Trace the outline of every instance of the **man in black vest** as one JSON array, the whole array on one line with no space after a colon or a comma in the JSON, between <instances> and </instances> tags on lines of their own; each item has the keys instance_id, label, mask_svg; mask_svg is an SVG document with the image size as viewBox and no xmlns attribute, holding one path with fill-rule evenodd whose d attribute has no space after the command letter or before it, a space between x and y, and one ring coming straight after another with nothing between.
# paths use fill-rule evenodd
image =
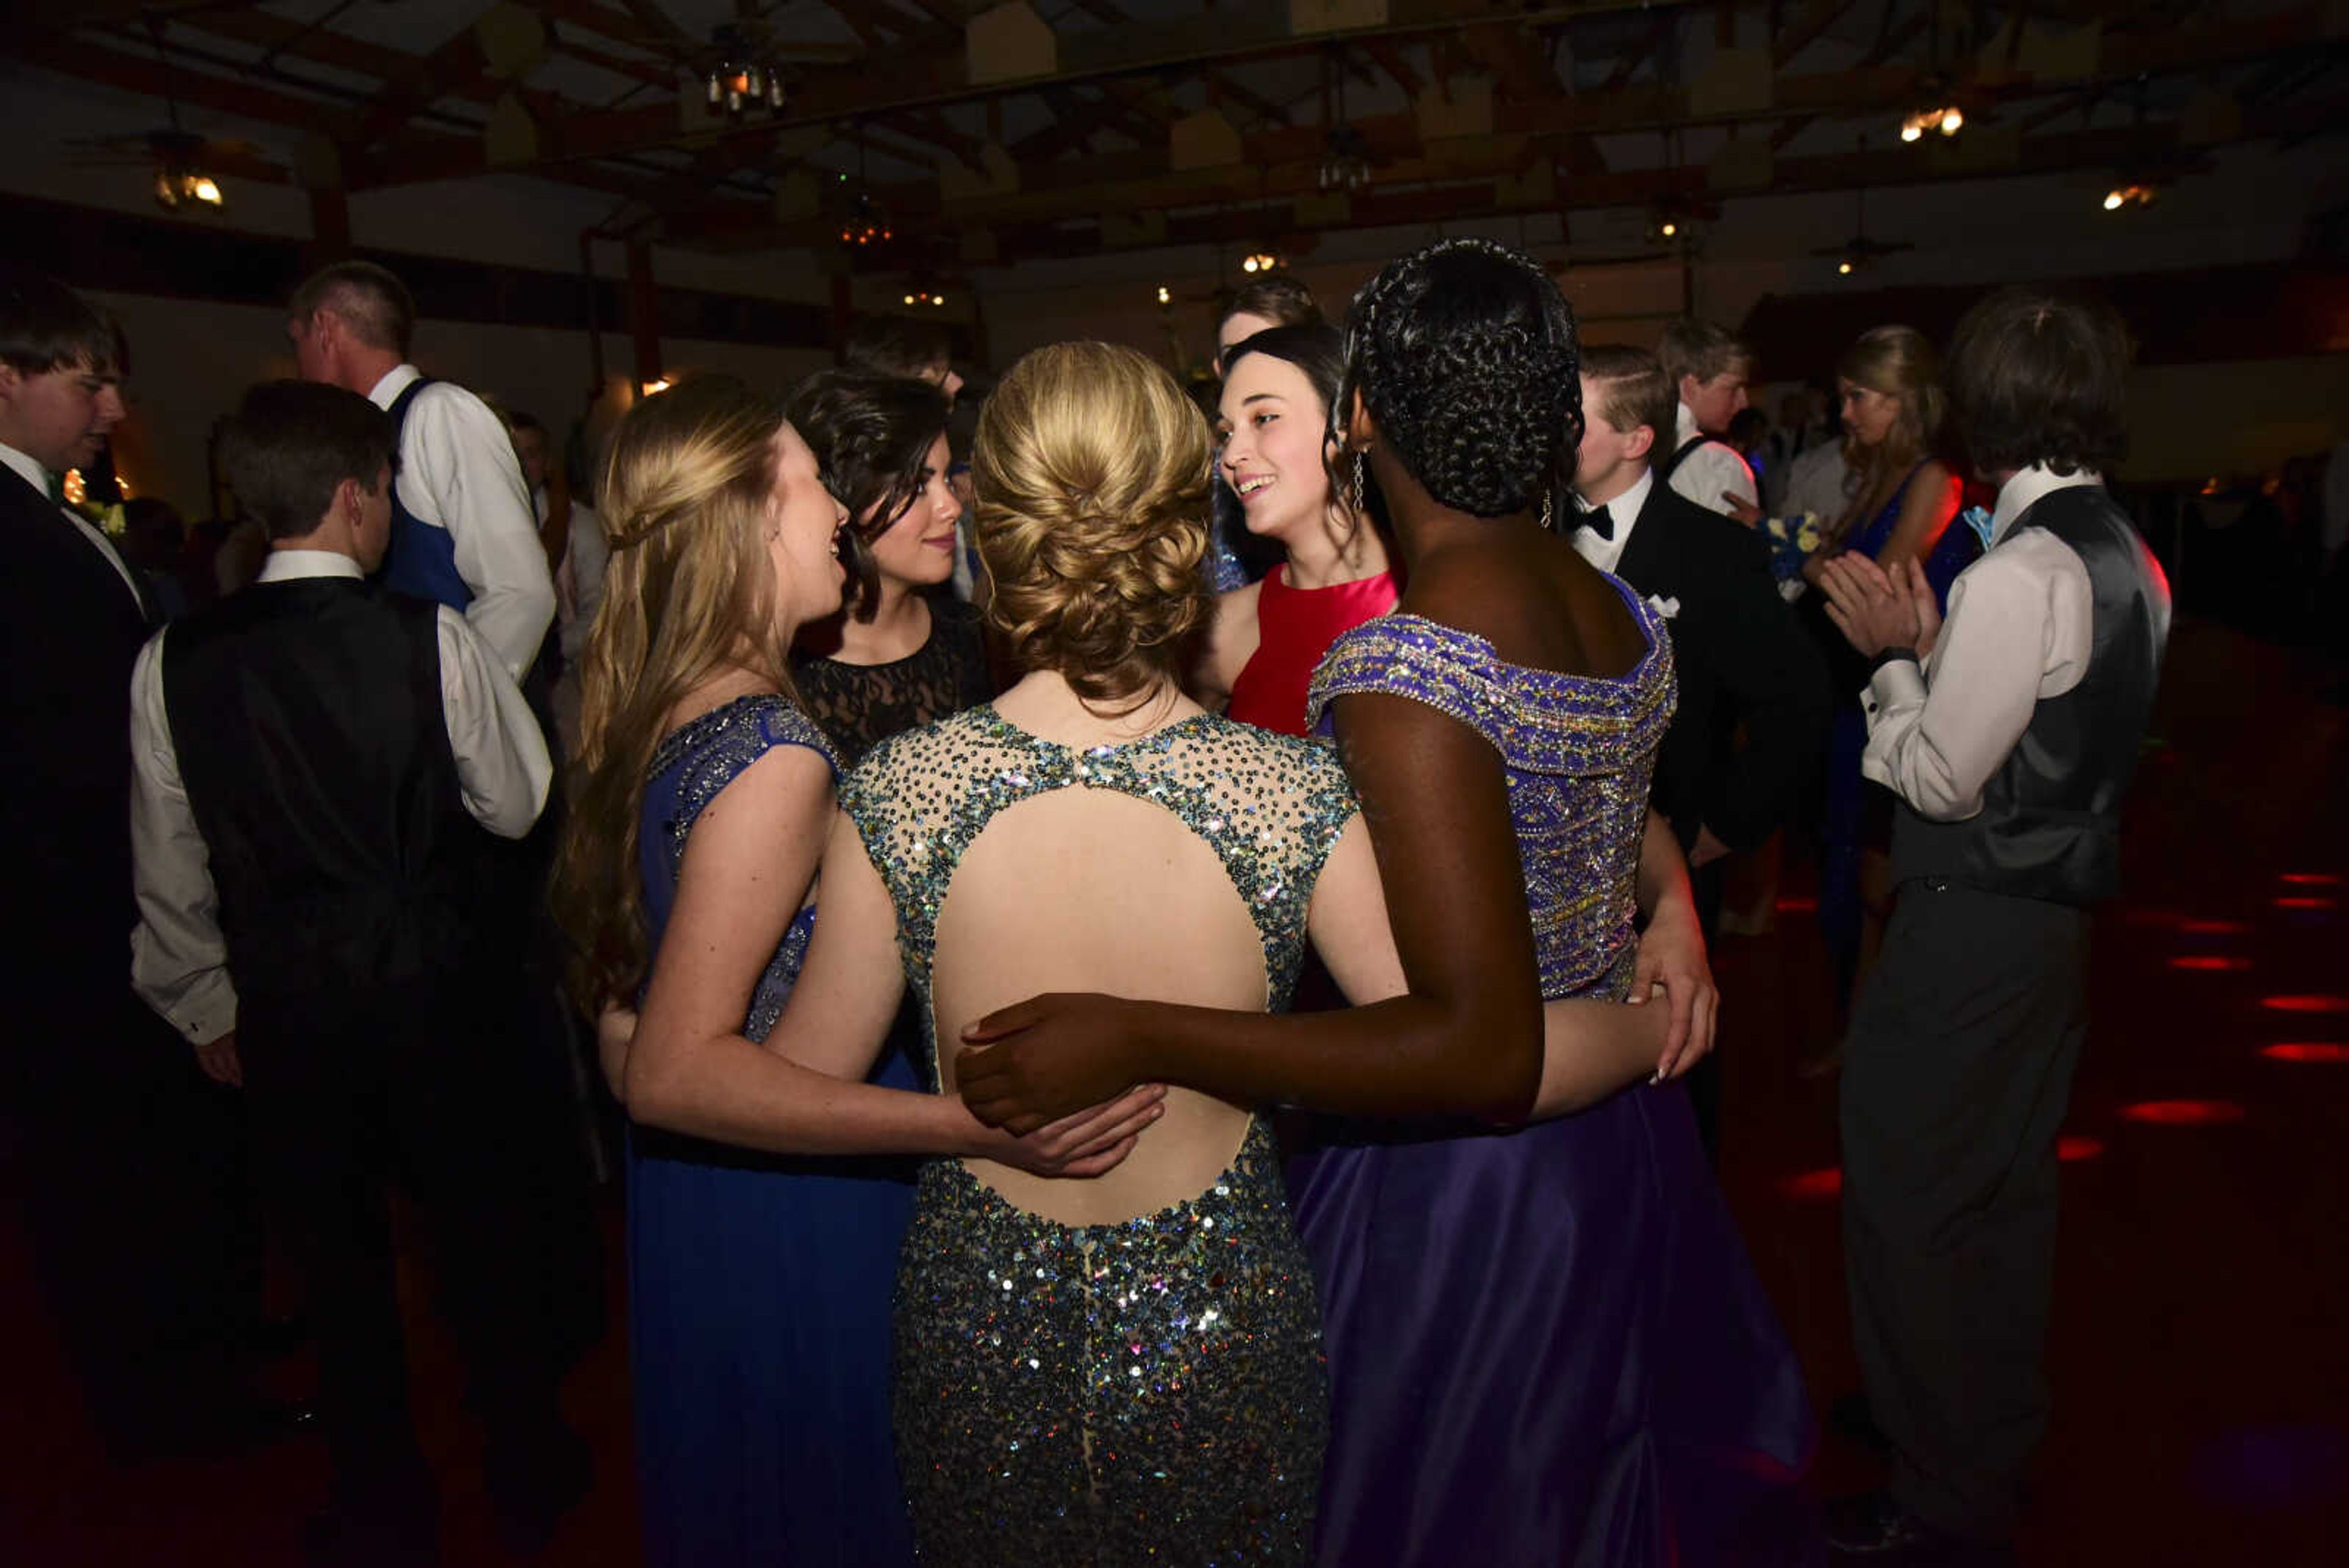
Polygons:
<instances>
[{"instance_id":1,"label":"man in black vest","mask_svg":"<svg viewBox=\"0 0 2349 1568\"><path fill-rule=\"evenodd\" d=\"M264 525L272 549L256 585L191 617L147 644L132 678L132 829L141 921L134 946L134 982L217 1077L243 1085L292 1246L308 1271L336 1495L317 1541L327 1561L427 1561L434 1536L434 1489L409 1421L387 1189L399 1174L437 1236L441 1292L486 1428L491 1497L518 1533L542 1532L585 1485L585 1452L554 1408L562 1362L538 1253L551 1161L526 1137L540 1124L522 1048L523 939L492 841L528 834L545 800L552 770L538 726L501 659L456 611L368 585L391 530L394 421L362 397L331 387L281 381L254 389L222 437L222 464L241 505Z\"/></svg>"},{"instance_id":2,"label":"man in black vest","mask_svg":"<svg viewBox=\"0 0 2349 1568\"><path fill-rule=\"evenodd\" d=\"M233 1099L213 1088L130 992L128 941L136 921L127 819L130 782L128 701L130 670L157 618L145 585L100 530L59 502L62 476L91 463L123 413L114 327L79 295L49 278L11 268L0 271L0 828L7 836L0 883L0 985L9 1001L8 1037L0 1050L0 1149L7 1153L37 1272L98 1432L119 1459L221 1447L267 1435L234 1375L238 1341L258 1317L257 1269L248 1280L232 1264L240 1136Z\"/></svg>"},{"instance_id":3,"label":"man in black vest","mask_svg":"<svg viewBox=\"0 0 2349 1568\"><path fill-rule=\"evenodd\" d=\"M1777 591L1759 535L1692 502L1653 477L1650 461L1675 418L1673 389L1656 357L1638 348L1597 345L1585 350L1580 367L1585 428L1574 483L1579 512L1571 543L1583 557L1630 585L1668 618L1679 683L1679 708L1658 753L1651 802L1670 824L1691 867L1692 887L1708 942L1717 932L1725 857L1759 846L1787 817L1819 752L1830 711L1824 662ZM1692 1099L1707 1150L1719 1149L1718 1054L1704 1058L1688 1077Z\"/></svg>"},{"instance_id":4,"label":"man in black vest","mask_svg":"<svg viewBox=\"0 0 2349 1568\"><path fill-rule=\"evenodd\" d=\"M1840 1507L1830 1535L1845 1561L1883 1563L2010 1562L2023 1467L2045 1428L2047 1398L2040 1364L2051 1283L2058 1177L2055 1141L2084 1037L2088 906L2116 889L2119 809L2150 714L2170 618L2167 583L2098 475L2120 454L2127 335L2108 309L2018 288L1989 296L1961 321L1947 360L1946 390L1977 467L2000 487L1986 552L1952 587L1944 620L1921 574L1843 556L1824 580L1831 617L1875 669L1863 700L1870 722L1863 771L1899 794L1892 857L1899 902L1845 1044L1841 1098L1846 1253L1856 1342L1870 1409L1893 1449L1889 1490Z\"/></svg>"}]
</instances>

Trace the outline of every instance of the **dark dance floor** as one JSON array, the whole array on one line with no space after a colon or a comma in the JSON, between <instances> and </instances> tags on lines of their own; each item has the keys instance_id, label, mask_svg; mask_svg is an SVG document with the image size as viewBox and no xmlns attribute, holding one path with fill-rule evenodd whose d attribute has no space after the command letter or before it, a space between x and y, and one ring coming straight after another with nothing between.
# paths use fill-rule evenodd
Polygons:
<instances>
[{"instance_id":1,"label":"dark dance floor","mask_svg":"<svg viewBox=\"0 0 2349 1568\"><path fill-rule=\"evenodd\" d=\"M2208 624L2181 625L2127 835L2128 900L2102 915L2095 962L2092 1040L2067 1124L2064 1228L2050 1364L2056 1417L2040 1464L2023 1559L2031 1564L2280 1565L2340 1562L2349 1530L2349 712L2313 696L2337 675ZM0 1334L9 1348L0 1467L0 1561L26 1564L293 1565L300 1521L321 1502L324 1463L314 1438L240 1461L111 1469L97 1452L30 1287L12 1211L0 1233ZM1726 999L1727 1187L1760 1268L1796 1341L1821 1406L1855 1379L1840 1275L1832 1079L1799 1077L1795 1064L1831 1031L1825 962L1798 874L1791 869L1773 933L1726 940L1716 958ZM626 1359L616 1332L573 1380L569 1406L598 1447L599 1485L543 1561L582 1567L634 1563ZM429 1443L445 1478L450 1563L506 1563L493 1546L446 1343L425 1327L415 1393ZM1824 1490L1872 1480L1865 1452L1830 1432L1818 1468ZM429 1283L419 1261L402 1282L417 1304Z\"/></svg>"}]
</instances>

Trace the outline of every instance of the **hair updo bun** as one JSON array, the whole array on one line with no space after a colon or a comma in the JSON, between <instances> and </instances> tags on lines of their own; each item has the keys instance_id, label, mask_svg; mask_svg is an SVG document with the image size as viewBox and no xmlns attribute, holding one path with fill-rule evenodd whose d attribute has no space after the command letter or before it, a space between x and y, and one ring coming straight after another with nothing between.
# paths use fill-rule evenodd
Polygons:
<instances>
[{"instance_id":1,"label":"hair updo bun","mask_svg":"<svg viewBox=\"0 0 2349 1568\"><path fill-rule=\"evenodd\" d=\"M1547 273L1523 254L1478 239L1453 239L1390 264L1356 296L1349 320L1347 370L1340 408L1359 392L1381 438L1438 504L1481 518L1532 509L1568 483L1582 430L1577 330L1571 310Z\"/></svg>"},{"instance_id":2,"label":"hair updo bun","mask_svg":"<svg viewBox=\"0 0 2349 1568\"><path fill-rule=\"evenodd\" d=\"M985 403L978 421L972 460L978 547L995 587L988 618L1006 636L1019 668L1056 670L1087 701L1108 703L1133 698L1179 671L1185 640L1204 626L1212 604L1202 576L1211 444L1206 421L1166 371L1133 349L1095 342L1067 342L1039 348L1014 364Z\"/></svg>"}]
</instances>

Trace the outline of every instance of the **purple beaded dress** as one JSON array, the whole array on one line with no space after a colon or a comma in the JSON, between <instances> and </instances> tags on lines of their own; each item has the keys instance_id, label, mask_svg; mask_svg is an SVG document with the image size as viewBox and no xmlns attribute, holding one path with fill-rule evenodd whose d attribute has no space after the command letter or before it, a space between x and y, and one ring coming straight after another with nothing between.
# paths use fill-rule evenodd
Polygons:
<instances>
[{"instance_id":1,"label":"purple beaded dress","mask_svg":"<svg viewBox=\"0 0 2349 1568\"><path fill-rule=\"evenodd\" d=\"M1582 1114L1500 1134L1461 1126L1335 1125L1290 1165L1291 1200L1320 1285L1333 1409L1319 1513L1319 1561L1334 1565L1573 1564L1581 1568L1807 1563L1820 1553L1797 1484L1814 1436L1799 1369L1754 1276L1701 1150L1684 1093L1676 1085L1632 1088ZM1434 706L1495 744L1504 762L1546 998L1624 995L1635 963L1635 887L1653 755L1675 706L1671 646L1653 613L1624 589L1650 647L1621 679L1575 678L1503 664L1485 639L1417 617L1392 614L1341 636L1314 678L1308 721L1318 725L1331 700L1355 691L1397 694Z\"/></svg>"}]
</instances>

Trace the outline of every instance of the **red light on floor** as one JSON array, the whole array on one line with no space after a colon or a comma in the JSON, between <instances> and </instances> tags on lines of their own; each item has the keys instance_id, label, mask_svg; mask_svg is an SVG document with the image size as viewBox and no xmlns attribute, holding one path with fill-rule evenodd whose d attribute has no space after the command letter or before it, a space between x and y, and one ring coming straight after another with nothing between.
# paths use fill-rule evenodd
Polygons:
<instances>
[{"instance_id":1,"label":"red light on floor","mask_svg":"<svg viewBox=\"0 0 2349 1568\"><path fill-rule=\"evenodd\" d=\"M2221 919L2186 919L2178 922L2177 929L2181 934L2203 936L2233 935L2245 934L2249 929L2243 922Z\"/></svg>"},{"instance_id":2,"label":"red light on floor","mask_svg":"<svg viewBox=\"0 0 2349 1568\"><path fill-rule=\"evenodd\" d=\"M1840 1168L1828 1168L1782 1179L1776 1185L1783 1196L1803 1200L1822 1200L1836 1198L1841 1190L1843 1177Z\"/></svg>"},{"instance_id":3,"label":"red light on floor","mask_svg":"<svg viewBox=\"0 0 2349 1568\"><path fill-rule=\"evenodd\" d=\"M2076 1162L2098 1158L2105 1150L2105 1143L2095 1138L2079 1135L2062 1135L2057 1141L2057 1154L2060 1161Z\"/></svg>"},{"instance_id":4,"label":"red light on floor","mask_svg":"<svg viewBox=\"0 0 2349 1568\"><path fill-rule=\"evenodd\" d=\"M2267 1010L2299 1013L2330 1013L2349 1012L2349 996L2332 994L2277 994L2262 998L2261 1005Z\"/></svg>"},{"instance_id":5,"label":"red light on floor","mask_svg":"<svg viewBox=\"0 0 2349 1568\"><path fill-rule=\"evenodd\" d=\"M2262 1047L2260 1053L2262 1056L2275 1060L2303 1064L2349 1064L2349 1045L2333 1043L2280 1043Z\"/></svg>"},{"instance_id":6,"label":"red light on floor","mask_svg":"<svg viewBox=\"0 0 2349 1568\"><path fill-rule=\"evenodd\" d=\"M2183 971L2238 971L2251 968L2251 960L2238 956L2187 955L2172 957L2167 961L2168 967Z\"/></svg>"},{"instance_id":7,"label":"red light on floor","mask_svg":"<svg viewBox=\"0 0 2349 1568\"><path fill-rule=\"evenodd\" d=\"M2272 900L2273 907L2280 909L2302 911L2331 911L2338 909L2337 901L2330 898L2295 896L2278 898Z\"/></svg>"},{"instance_id":8,"label":"red light on floor","mask_svg":"<svg viewBox=\"0 0 2349 1568\"><path fill-rule=\"evenodd\" d=\"M2240 1122L2245 1114L2242 1106L2230 1101L2178 1099L2141 1102L2121 1107L2118 1113L2125 1119L2149 1125L2178 1127L2212 1126Z\"/></svg>"},{"instance_id":9,"label":"red light on floor","mask_svg":"<svg viewBox=\"0 0 2349 1568\"><path fill-rule=\"evenodd\" d=\"M1815 898L1789 897L1776 899L1775 905L1775 911L1783 913L1813 913L1817 909L1817 901Z\"/></svg>"},{"instance_id":10,"label":"red light on floor","mask_svg":"<svg viewBox=\"0 0 2349 1568\"><path fill-rule=\"evenodd\" d=\"M2344 878L2340 874L2328 872L2317 873L2293 872L2281 874L2279 880L2290 885L2302 886L2337 887L2343 884Z\"/></svg>"}]
</instances>

